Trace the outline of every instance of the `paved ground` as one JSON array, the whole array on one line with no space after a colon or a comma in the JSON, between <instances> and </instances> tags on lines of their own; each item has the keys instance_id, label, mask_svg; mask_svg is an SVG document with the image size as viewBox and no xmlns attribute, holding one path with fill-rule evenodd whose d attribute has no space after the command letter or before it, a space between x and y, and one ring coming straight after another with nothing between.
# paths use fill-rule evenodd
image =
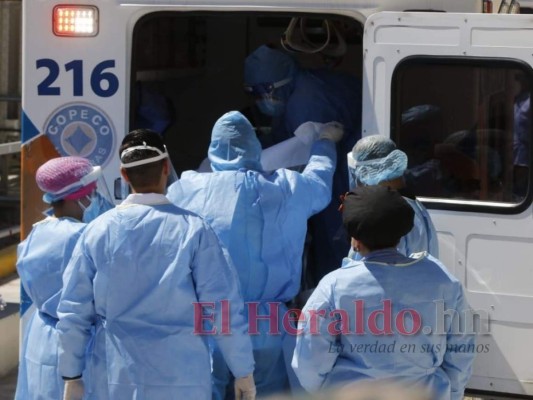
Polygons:
<instances>
[{"instance_id":1,"label":"paved ground","mask_svg":"<svg viewBox=\"0 0 533 400\"><path fill-rule=\"evenodd\" d=\"M13 400L15 392L17 377L17 369L11 371L8 375L0 379L0 400Z\"/></svg>"},{"instance_id":2,"label":"paved ground","mask_svg":"<svg viewBox=\"0 0 533 400\"><path fill-rule=\"evenodd\" d=\"M15 325L18 325L18 306L20 303L20 280L17 275L13 275L6 278L0 279L0 293L2 297L9 305L9 309L4 310L4 313L8 313L12 320L16 315ZM17 377L17 368L14 363L4 376L0 376L0 400L13 400L15 392ZM17 332L15 332L14 340L8 339L9 343L5 343L0 336L2 345L0 349L0 357L2 357L2 363L7 356L8 352L11 359L14 351L16 361L18 350L12 348L18 348ZM4 330L0 331L0 335L5 335L7 331L4 326ZM6 315L0 315L1 319L7 318ZM10 348L2 348L4 346L8 347ZM10 338L14 335L10 334Z\"/></svg>"}]
</instances>

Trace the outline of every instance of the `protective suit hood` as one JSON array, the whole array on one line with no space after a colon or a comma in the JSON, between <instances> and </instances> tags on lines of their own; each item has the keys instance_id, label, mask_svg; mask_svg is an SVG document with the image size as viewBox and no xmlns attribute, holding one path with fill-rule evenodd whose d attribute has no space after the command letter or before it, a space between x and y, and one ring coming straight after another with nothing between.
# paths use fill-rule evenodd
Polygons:
<instances>
[{"instance_id":1,"label":"protective suit hood","mask_svg":"<svg viewBox=\"0 0 533 400\"><path fill-rule=\"evenodd\" d=\"M208 157L210 161L213 171L220 171L244 169L250 169L258 171L262 171L260 160L262 148L253 128L249 121L239 111L232 111L223 115L215 124L212 131L211 141L208 152Z\"/></svg>"}]
</instances>

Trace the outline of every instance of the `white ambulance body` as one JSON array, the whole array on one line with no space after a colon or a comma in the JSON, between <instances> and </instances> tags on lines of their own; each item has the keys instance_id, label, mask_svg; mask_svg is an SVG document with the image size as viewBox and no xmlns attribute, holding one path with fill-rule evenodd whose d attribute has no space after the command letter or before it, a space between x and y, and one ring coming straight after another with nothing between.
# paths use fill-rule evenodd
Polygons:
<instances>
[{"instance_id":1,"label":"white ambulance body","mask_svg":"<svg viewBox=\"0 0 533 400\"><path fill-rule=\"evenodd\" d=\"M213 122L227 110L244 110L252 103L243 90L243 62L246 55L263 43L278 43L292 17L306 17L311 21L332 21L341 32L346 44L345 55L336 62L335 68L358 76L362 81L362 135L387 134L409 155L413 190L430 210L439 236L440 258L465 285L471 307L490 317L487 334L479 335L474 373L468 387L476 391L533 396L533 212L531 186L531 109L524 114L529 124L522 163L517 163L513 144L517 135L516 111L521 90L533 81L533 16L482 14L486 2L471 0L342 0L338 1L296 0L70 0L68 5L56 0L35 0L23 2L23 123L22 136L23 180L22 229L24 238L44 208L33 177L37 166L56 155L82 155L103 166L110 192L120 201L118 146L124 135L137 124L148 95L161 107L166 140L176 172L197 168L205 156ZM324 67L329 61L317 54L297 55L305 67ZM77 30L81 37L70 33L70 19L82 12Z\"/></svg>"}]
</instances>

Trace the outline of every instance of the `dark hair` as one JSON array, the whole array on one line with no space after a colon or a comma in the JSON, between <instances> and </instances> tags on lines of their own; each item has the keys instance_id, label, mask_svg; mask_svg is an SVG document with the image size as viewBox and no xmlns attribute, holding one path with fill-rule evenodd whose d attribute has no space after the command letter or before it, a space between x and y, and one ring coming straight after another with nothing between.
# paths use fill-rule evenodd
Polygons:
<instances>
[{"instance_id":1,"label":"dark hair","mask_svg":"<svg viewBox=\"0 0 533 400\"><path fill-rule=\"evenodd\" d=\"M357 188L345 195L343 203L343 223L350 237L360 240L369 250L376 250L396 246L401 238L413 228L414 210L398 192L385 186L366 186Z\"/></svg>"},{"instance_id":2,"label":"dark hair","mask_svg":"<svg viewBox=\"0 0 533 400\"><path fill-rule=\"evenodd\" d=\"M122 153L127 149L131 147L144 145L156 148L163 152L166 151L163 140L160 134L149 129L137 129L132 131L124 137L119 150L119 155L121 162L126 163L147 159L158 155L157 151L139 149L126 154L122 157ZM160 160L152 163L124 169L132 186L137 189L152 185L160 179L165 160Z\"/></svg>"}]
</instances>

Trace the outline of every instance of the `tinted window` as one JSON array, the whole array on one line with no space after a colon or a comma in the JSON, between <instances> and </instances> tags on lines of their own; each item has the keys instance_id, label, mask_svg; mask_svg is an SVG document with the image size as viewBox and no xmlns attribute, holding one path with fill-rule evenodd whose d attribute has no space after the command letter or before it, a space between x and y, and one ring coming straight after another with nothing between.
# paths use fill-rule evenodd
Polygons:
<instances>
[{"instance_id":1,"label":"tinted window","mask_svg":"<svg viewBox=\"0 0 533 400\"><path fill-rule=\"evenodd\" d=\"M512 61L411 58L399 65L393 78L391 134L400 147L409 155L409 165L406 180L408 187L414 194L435 199L451 199L513 204L522 204L527 197L530 178L531 130L532 113L530 108L532 73L531 68L523 63Z\"/></svg>"}]
</instances>

